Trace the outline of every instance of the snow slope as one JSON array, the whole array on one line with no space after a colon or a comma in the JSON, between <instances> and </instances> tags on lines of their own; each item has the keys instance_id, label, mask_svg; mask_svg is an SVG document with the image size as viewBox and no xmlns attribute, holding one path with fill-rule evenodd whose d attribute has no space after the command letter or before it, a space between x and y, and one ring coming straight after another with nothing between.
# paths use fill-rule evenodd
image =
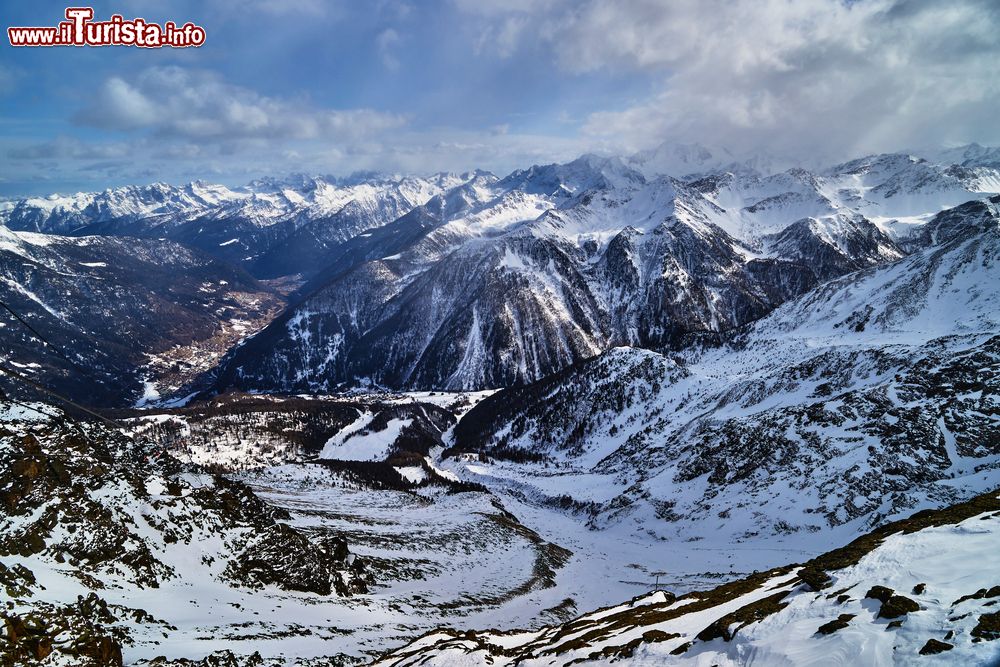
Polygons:
<instances>
[{"instance_id":1,"label":"snow slope","mask_svg":"<svg viewBox=\"0 0 1000 667\"><path fill-rule=\"evenodd\" d=\"M3 405L0 432L0 486L5 510L0 520L0 578L5 590L5 639L0 644L0 657L7 664L43 664L90 665L122 664L123 650L130 664L136 658L131 649L138 644L155 645L174 634L188 634L193 618L200 622L234 613L247 620L242 604L283 595L318 600L363 592L368 580L363 561L349 554L346 541L335 532L316 534L289 526L290 514L261 500L245 485L181 464L166 454L106 426L74 422L51 406L32 405L33 415Z\"/></svg>"},{"instance_id":2,"label":"snow slope","mask_svg":"<svg viewBox=\"0 0 1000 667\"><path fill-rule=\"evenodd\" d=\"M1000 654L1000 615L995 606L1000 596L995 569L982 566L994 559L1000 544L1000 502L994 492L957 506L925 512L862 537L843 548L818 557L801 566L784 566L712 590L680 596L659 591L537 631L522 632L437 630L389 654L374 664L384 667L419 665L554 665L618 663L628 665L943 665L992 665Z\"/></svg>"}]
</instances>

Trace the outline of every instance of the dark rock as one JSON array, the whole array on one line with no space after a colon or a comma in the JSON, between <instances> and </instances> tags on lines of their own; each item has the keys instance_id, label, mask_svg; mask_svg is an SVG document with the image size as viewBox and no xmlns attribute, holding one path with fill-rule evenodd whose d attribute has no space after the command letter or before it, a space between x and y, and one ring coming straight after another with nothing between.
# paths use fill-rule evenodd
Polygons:
<instances>
[{"instance_id":1,"label":"dark rock","mask_svg":"<svg viewBox=\"0 0 1000 667\"><path fill-rule=\"evenodd\" d=\"M956 606L962 602L969 600L973 600L1000 597L1000 586L994 586L989 589L983 588L972 594L966 595L959 598L952 603L952 606Z\"/></svg>"},{"instance_id":2,"label":"dark rock","mask_svg":"<svg viewBox=\"0 0 1000 667\"><path fill-rule=\"evenodd\" d=\"M721 638L728 642L732 640L738 630L748 624L759 621L779 611L788 605L783 599L788 595L788 591L782 591L749 604L716 620L707 627L697 634L697 638L702 641L710 641L717 638Z\"/></svg>"},{"instance_id":3,"label":"dark rock","mask_svg":"<svg viewBox=\"0 0 1000 667\"><path fill-rule=\"evenodd\" d=\"M993 612L995 613L984 614L980 616L977 624L972 630L970 634L975 638L981 640L992 641L1000 638L1000 612Z\"/></svg>"},{"instance_id":4,"label":"dark rock","mask_svg":"<svg viewBox=\"0 0 1000 667\"><path fill-rule=\"evenodd\" d=\"M883 603L887 602L892 596L894 592L892 589L879 585L875 585L869 589L869 591L865 594L865 598L876 599Z\"/></svg>"},{"instance_id":5,"label":"dark rock","mask_svg":"<svg viewBox=\"0 0 1000 667\"><path fill-rule=\"evenodd\" d=\"M942 653L942 652L951 650L955 647L951 644L947 643L931 638L925 644L918 652L922 655L932 655Z\"/></svg>"},{"instance_id":6,"label":"dark rock","mask_svg":"<svg viewBox=\"0 0 1000 667\"><path fill-rule=\"evenodd\" d=\"M916 602L909 598L899 595L892 595L889 599L882 604L877 617L891 619L900 617L912 612L918 611L920 607Z\"/></svg>"},{"instance_id":7,"label":"dark rock","mask_svg":"<svg viewBox=\"0 0 1000 667\"><path fill-rule=\"evenodd\" d=\"M831 581L830 576L824 571L816 567L807 566L800 569L797 576L813 591L818 591L829 586Z\"/></svg>"},{"instance_id":8,"label":"dark rock","mask_svg":"<svg viewBox=\"0 0 1000 667\"><path fill-rule=\"evenodd\" d=\"M841 629L848 627L849 621L855 617L855 614L840 614L837 619L828 622L822 625L817 629L817 633L825 635L832 634Z\"/></svg>"},{"instance_id":9,"label":"dark rock","mask_svg":"<svg viewBox=\"0 0 1000 667\"><path fill-rule=\"evenodd\" d=\"M692 646L694 642L685 642L674 649L669 653L672 655L682 655L688 651Z\"/></svg>"}]
</instances>

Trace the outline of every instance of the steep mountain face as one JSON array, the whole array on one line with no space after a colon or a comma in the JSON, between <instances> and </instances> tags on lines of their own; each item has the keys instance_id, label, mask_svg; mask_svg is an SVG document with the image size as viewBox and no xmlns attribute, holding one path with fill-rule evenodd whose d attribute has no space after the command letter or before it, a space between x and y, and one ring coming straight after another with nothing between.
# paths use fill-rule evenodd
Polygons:
<instances>
[{"instance_id":1,"label":"steep mountain face","mask_svg":"<svg viewBox=\"0 0 1000 667\"><path fill-rule=\"evenodd\" d=\"M345 540L334 534L314 535L290 526L288 513L265 502L244 485L180 463L143 442L97 425L72 423L50 406L20 406L0 402L0 499L5 509L0 528L0 579L7 595L3 616L7 630L0 654L8 664L34 664L55 652L48 664L122 665L122 651L140 638L165 637L175 628L161 617L173 613L171 606L191 597L244 590L260 596L274 590L316 598L343 596L368 590L364 562L351 555Z\"/></svg>"},{"instance_id":2,"label":"steep mountain face","mask_svg":"<svg viewBox=\"0 0 1000 667\"><path fill-rule=\"evenodd\" d=\"M1000 629L1000 615L995 606L1000 595L994 572L980 565L1000 548L1000 500L994 491L953 507L920 513L860 537L849 544L801 564L776 568L708 590L678 596L666 591L658 591L536 631L484 631L440 629L386 655L374 664L380 667L471 665L602 665L610 662L627 665L741 665L751 662L772 665L989 665L995 662Z\"/></svg>"},{"instance_id":3,"label":"steep mountain face","mask_svg":"<svg viewBox=\"0 0 1000 667\"><path fill-rule=\"evenodd\" d=\"M972 201L941 213L936 216L916 234L908 239L908 246L912 248L922 248L941 243L989 229L993 222L1000 217L1000 195L988 198Z\"/></svg>"},{"instance_id":4,"label":"steep mountain face","mask_svg":"<svg viewBox=\"0 0 1000 667\"><path fill-rule=\"evenodd\" d=\"M789 225L779 232L762 237L762 242L769 254L797 261L809 267L819 282L824 282L843 275L901 257L903 253L901 246L888 238L879 228L859 214L835 214L825 218L805 218Z\"/></svg>"},{"instance_id":5,"label":"steep mountain face","mask_svg":"<svg viewBox=\"0 0 1000 667\"><path fill-rule=\"evenodd\" d=\"M438 193L461 182L463 177L443 173L426 179L368 174L346 179L294 176L284 180L262 179L237 189L197 182L178 187L160 184L141 187L129 186L101 192L14 201L0 205L0 222L14 230L73 235L103 235L169 239L200 249L216 257L243 266L265 279L300 273L308 277L324 265L328 249L352 237L393 220Z\"/></svg>"},{"instance_id":6,"label":"steep mountain face","mask_svg":"<svg viewBox=\"0 0 1000 667\"><path fill-rule=\"evenodd\" d=\"M589 508L590 525L659 536L728 535L732 542L758 535L791 535L798 539L840 527L871 526L916 505L952 502L989 483L1000 460L994 422L1000 402L1000 264L1000 220L993 200L967 206L963 224L957 224L955 210L942 213L927 227L940 241L896 262L833 280L782 306L719 348L666 355L629 348L617 349L528 386L504 390L483 401L461 420L455 431L457 449L516 459L543 456L559 465L567 489L580 474L607 500ZM488 486L510 476L504 469L480 465L461 476ZM528 464L516 476L529 486L538 470ZM582 501L594 494L580 490Z\"/></svg>"},{"instance_id":7,"label":"steep mountain face","mask_svg":"<svg viewBox=\"0 0 1000 667\"><path fill-rule=\"evenodd\" d=\"M303 293L311 294L229 361L217 386L247 389L328 391L341 386L373 385L399 389L476 389L528 383L618 344L670 349L694 335L722 333L760 318L785 301L837 276L902 257L904 249L881 227L830 194L833 181L797 169L770 177L724 174L685 183L665 177L648 179L619 160L586 156L574 162L519 171L501 180L474 179L381 229L364 243L349 241L341 258Z\"/></svg>"},{"instance_id":8,"label":"steep mountain face","mask_svg":"<svg viewBox=\"0 0 1000 667\"><path fill-rule=\"evenodd\" d=\"M3 360L21 373L54 390L95 405L120 405L178 390L214 364L232 345L262 326L282 308L282 298L244 272L173 242L104 237L66 237L14 232L0 226L0 299L54 346L49 347L5 309L0 315ZM5 377L3 387L9 391L16 385Z\"/></svg>"}]
</instances>

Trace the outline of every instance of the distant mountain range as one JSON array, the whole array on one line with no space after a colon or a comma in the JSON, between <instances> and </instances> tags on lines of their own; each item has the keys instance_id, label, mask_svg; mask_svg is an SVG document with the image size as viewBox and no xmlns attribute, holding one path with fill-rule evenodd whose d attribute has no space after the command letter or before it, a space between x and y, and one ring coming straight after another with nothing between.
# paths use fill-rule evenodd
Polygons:
<instances>
[{"instance_id":1,"label":"distant mountain range","mask_svg":"<svg viewBox=\"0 0 1000 667\"><path fill-rule=\"evenodd\" d=\"M109 404L208 388L268 391L330 391L353 387L401 389L480 389L522 385L621 345L664 351L718 338L764 316L783 303L837 277L900 258L918 248L926 223L942 211L1000 191L998 150L972 146L936 153L935 161L903 153L871 156L813 172L797 167L774 173L765 158L736 162L728 153L697 146L663 145L657 150L623 158L587 155L569 163L535 166L501 177L482 171L422 178L363 174L344 179L300 176L259 180L235 189L199 182L177 187L162 184L3 202L0 209L6 243L0 249L0 295L33 317L74 354L115 343L126 319L145 321L156 334L130 335L129 359L125 385L97 395ZM88 291L150 289L152 275L167 294L191 294L158 308L142 301L95 299L87 307L109 330L85 321L62 301L84 301L71 290L53 289L40 298L43 266L59 275L85 277ZM200 332L191 321L182 337L213 340L213 360L174 377L154 367L177 341L166 333L185 322L171 313L180 306L204 320ZM19 330L19 363L59 364L35 356L52 353ZM208 284L255 297L231 297L225 309L206 300ZM135 260L150 265L134 274L111 273ZM44 238L46 261L25 262L26 254L41 253ZM97 369L117 368L106 359Z\"/></svg>"}]
</instances>

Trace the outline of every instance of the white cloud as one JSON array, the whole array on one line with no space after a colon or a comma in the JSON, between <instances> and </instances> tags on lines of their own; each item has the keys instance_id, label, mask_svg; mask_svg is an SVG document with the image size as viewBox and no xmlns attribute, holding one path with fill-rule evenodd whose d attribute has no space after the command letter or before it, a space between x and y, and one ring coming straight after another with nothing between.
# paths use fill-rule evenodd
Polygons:
<instances>
[{"instance_id":1,"label":"white cloud","mask_svg":"<svg viewBox=\"0 0 1000 667\"><path fill-rule=\"evenodd\" d=\"M641 74L662 82L650 99L628 102L604 101L605 109L593 112L583 126L584 135L618 143L624 150L645 147L665 139L727 144L735 149L829 157L910 146L973 141L1000 141L1000 125L994 120L1000 104L1000 5L994 0L860 0L850 3L839 0L641 0L566 2L558 5L505 11L501 3L478 9L459 1L459 7L491 22L484 33L493 36L503 57L519 42L537 40L548 44L557 66L570 73ZM532 33L504 44L497 37L512 18Z\"/></svg>"},{"instance_id":2,"label":"white cloud","mask_svg":"<svg viewBox=\"0 0 1000 667\"><path fill-rule=\"evenodd\" d=\"M260 176L297 172L346 174L359 169L418 174L487 168L502 174L532 164L571 160L588 148L577 139L514 133L502 125L485 131L439 128L412 130L404 127L352 140L325 141L312 139L275 141L253 137L239 137L202 142L196 138L142 135L118 142L87 141L66 137L43 143L0 146L0 154L7 156L6 169L0 169L0 181L71 182L74 188L99 189L115 183L141 183L156 179L177 183L200 178L219 179L234 186ZM34 191L47 192L52 186L41 185Z\"/></svg>"},{"instance_id":3,"label":"white cloud","mask_svg":"<svg viewBox=\"0 0 1000 667\"><path fill-rule=\"evenodd\" d=\"M559 0L452 0L452 4L461 11L469 14L487 16L501 16L513 13L539 14L559 5Z\"/></svg>"},{"instance_id":4,"label":"white cloud","mask_svg":"<svg viewBox=\"0 0 1000 667\"><path fill-rule=\"evenodd\" d=\"M402 126L406 122L403 116L366 109L337 110L315 109L300 101L287 101L261 95L252 90L227 83L214 73L171 66L147 68L130 82L118 77L108 78L88 106L75 117L82 124L113 130L147 130L157 135L195 140L263 139L268 140L324 139L330 140L359 137Z\"/></svg>"},{"instance_id":5,"label":"white cloud","mask_svg":"<svg viewBox=\"0 0 1000 667\"><path fill-rule=\"evenodd\" d=\"M85 143L73 137L63 136L58 136L50 141L11 148L7 153L7 157L14 160L59 160L67 158L85 160L126 158L131 154L130 146L121 142L107 143Z\"/></svg>"},{"instance_id":6,"label":"white cloud","mask_svg":"<svg viewBox=\"0 0 1000 667\"><path fill-rule=\"evenodd\" d=\"M519 15L505 17L495 29L488 29L482 33L480 40L480 51L492 49L502 58L510 58L514 53L519 45L519 41L529 26L529 17Z\"/></svg>"},{"instance_id":7,"label":"white cloud","mask_svg":"<svg viewBox=\"0 0 1000 667\"><path fill-rule=\"evenodd\" d=\"M419 89L419 99L394 102L410 116L369 109L323 109L308 100L266 95L203 70L161 66L105 79L75 121L118 133L107 141L82 130L77 139L52 139L50 131L12 134L0 140L0 153L10 158L0 177L15 181L32 168L39 178L97 161L134 160L136 177L157 168L165 180L228 173L234 178L286 171L345 172L358 168L420 172L486 167L500 172L534 163L570 159L585 151L625 152L653 146L665 140L727 146L737 153L762 151L774 157L826 162L876 151L968 142L1000 143L996 109L1000 107L1000 4L994 0L737 0L539 0L451 0L465 16L448 16L454 39L439 41L448 48L428 58L428 84ZM437 25L426 7L397 0L383 0L372 9L370 57L390 68L428 46L421 25ZM474 104L483 87L503 102L496 111ZM482 57L469 64L460 48L477 49ZM609 89L630 91L631 97L600 95ZM266 46L272 48L300 35L291 33ZM313 6L308 0L294 7L307 14ZM261 82L273 80L274 73L261 72ZM559 80L551 92L541 82ZM4 87L4 68L0 65L0 93Z\"/></svg>"},{"instance_id":8,"label":"white cloud","mask_svg":"<svg viewBox=\"0 0 1000 667\"><path fill-rule=\"evenodd\" d=\"M400 35L394 28L387 28L380 33L376 38L376 47L384 66L388 69L393 71L398 69L400 64L394 53L394 47L400 42Z\"/></svg>"}]
</instances>

